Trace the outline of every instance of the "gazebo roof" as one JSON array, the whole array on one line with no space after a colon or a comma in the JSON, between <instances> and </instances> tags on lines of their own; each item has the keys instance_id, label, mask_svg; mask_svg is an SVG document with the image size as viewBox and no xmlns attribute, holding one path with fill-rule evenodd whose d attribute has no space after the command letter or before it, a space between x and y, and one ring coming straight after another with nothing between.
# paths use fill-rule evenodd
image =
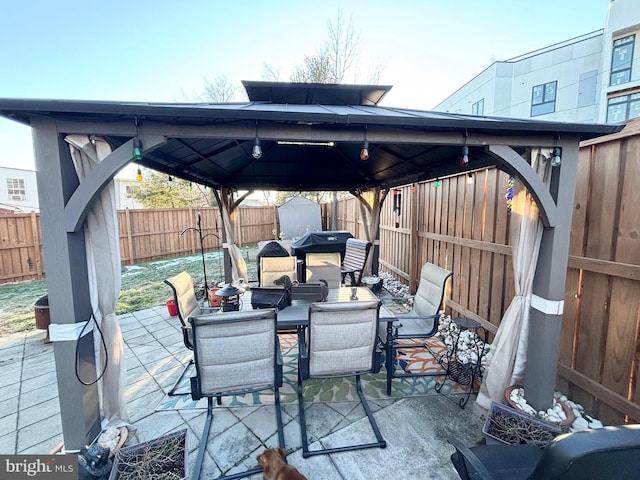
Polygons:
<instances>
[{"instance_id":1,"label":"gazebo roof","mask_svg":"<svg viewBox=\"0 0 640 480\"><path fill-rule=\"evenodd\" d=\"M584 140L621 130L620 125L582 124L476 116L376 106L390 87L350 85L299 84L264 82L243 82L252 101L244 103L209 104L183 104L27 99L0 99L0 115L27 124L44 117L55 120L60 134L75 133L95 134L106 138L115 150L139 134L162 135L167 142L146 153L140 164L158 171L213 187L244 189L300 190L348 190L373 186L390 187L444 176L494 165L496 160L485 149L490 144L509 145L520 152L537 145L553 146L558 140ZM466 168L459 165L462 144L467 144L471 161ZM262 157L256 160L251 154L256 136L260 139ZM369 145L369 160L362 161L359 154L366 137Z\"/></svg>"}]
</instances>

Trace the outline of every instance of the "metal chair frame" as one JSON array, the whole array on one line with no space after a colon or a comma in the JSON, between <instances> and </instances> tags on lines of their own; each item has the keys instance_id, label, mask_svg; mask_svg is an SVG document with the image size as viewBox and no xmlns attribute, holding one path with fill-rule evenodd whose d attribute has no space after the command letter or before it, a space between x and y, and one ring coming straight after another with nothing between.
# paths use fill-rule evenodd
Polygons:
<instances>
[{"instance_id":1,"label":"metal chair frame","mask_svg":"<svg viewBox=\"0 0 640 480\"><path fill-rule=\"evenodd\" d=\"M193 286L193 281L191 276L188 272L184 271L174 276L166 279L163 281L171 288L174 298L175 304L180 322L183 336L183 343L187 349L193 351L193 344L190 336L191 328L187 322L186 316L192 312L182 312L182 302L180 301L181 293L188 293L178 291L178 285L183 280L189 279L189 283ZM177 385L194 362L192 357L184 367L171 388L167 394L169 396L175 396L182 394L176 393ZM200 314L204 311L212 311L209 307L198 306L199 310L196 314ZM191 292L193 296L193 301L197 302L195 299L195 293L191 287Z\"/></svg>"},{"instance_id":2,"label":"metal chair frame","mask_svg":"<svg viewBox=\"0 0 640 480\"><path fill-rule=\"evenodd\" d=\"M310 356L306 338L307 332L309 336L308 341L310 346L313 341L311 332L314 319L314 312L331 310L342 312L364 307L369 309L375 308L376 312L375 319L376 329L378 324L380 301L371 302L367 301L353 302L336 304L316 303L312 304L309 310L309 327L305 330L299 330L298 335L299 354L298 361L298 386L297 390L300 421L303 457L307 458L311 456L372 448L386 448L386 443L373 416L361 386L361 375L368 373L378 373L382 364L382 353L377 350L377 331L374 338L371 354L371 368L355 372L346 372L327 375L311 375L309 370ZM317 450L310 450L308 442L306 427L306 418L303 395L304 391L303 380L312 379L323 379L354 376L359 399L368 419L376 439L376 442Z\"/></svg>"},{"instance_id":3,"label":"metal chair frame","mask_svg":"<svg viewBox=\"0 0 640 480\"><path fill-rule=\"evenodd\" d=\"M429 288L433 292L438 291L437 298L433 298L433 313L426 315L416 312L416 305L409 315L398 315L398 321L420 321L433 320L433 324L430 330L423 332L401 333L402 324L395 325L390 322L387 326L387 338L385 344L385 363L387 378L387 394L391 396L392 379L396 378L442 376L444 372L413 373L409 372L396 373L396 351L404 349L426 348L442 367L442 359L435 354L423 341L407 344L398 344L397 339L422 339L434 336L438 330L440 311L444 303L447 283L453 273L428 262L421 269L421 284L417 290ZM433 272L436 280L428 286L423 284L428 269Z\"/></svg>"},{"instance_id":4,"label":"metal chair frame","mask_svg":"<svg viewBox=\"0 0 640 480\"><path fill-rule=\"evenodd\" d=\"M226 396L240 395L272 389L274 391L276 418L278 437L278 445L285 450L285 443L279 389L283 383L283 363L277 331L277 315L275 309L264 309L262 310L240 311L216 313L212 315L204 315L188 318L193 330L194 346L197 345L198 329L202 328L209 324L219 325L224 324L239 323L258 320L262 320L274 323L274 359L274 383L250 388L204 394L201 390L200 378L202 374L199 370L199 356L198 349L194 348L194 353L196 368L196 376L191 377L192 399L197 400L207 397L207 413L194 468L193 479L200 478L204 456L213 418L213 397L217 398L219 405L221 397ZM219 477L215 480L230 480L252 476L263 471L262 466L257 466L248 470L229 475Z\"/></svg>"},{"instance_id":5,"label":"metal chair frame","mask_svg":"<svg viewBox=\"0 0 640 480\"><path fill-rule=\"evenodd\" d=\"M341 277L343 285L348 274L350 277L352 287L353 286L357 286L361 284L363 272L371 247L371 243L356 239L352 238L346 240L345 254L341 268Z\"/></svg>"}]
</instances>

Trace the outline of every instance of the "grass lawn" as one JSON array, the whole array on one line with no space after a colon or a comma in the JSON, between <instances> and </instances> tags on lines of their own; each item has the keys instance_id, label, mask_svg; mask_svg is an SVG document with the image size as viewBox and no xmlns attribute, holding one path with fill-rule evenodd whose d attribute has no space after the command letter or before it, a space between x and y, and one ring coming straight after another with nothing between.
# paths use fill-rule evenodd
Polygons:
<instances>
[{"instance_id":1,"label":"grass lawn","mask_svg":"<svg viewBox=\"0 0 640 480\"><path fill-rule=\"evenodd\" d=\"M202 257L198 254L184 257L153 261L142 264L122 267L121 292L116 309L116 314L121 314L144 309L163 304L173 296L170 289L162 280L185 270L191 274L196 284L204 284ZM30 281L0 285L0 336L35 329L34 303L47 293L46 280L34 280ZM208 283L223 281L222 251L205 253L205 260ZM249 281L257 279L255 262L247 262ZM248 249L256 247L243 247L241 250L246 261Z\"/></svg>"}]
</instances>

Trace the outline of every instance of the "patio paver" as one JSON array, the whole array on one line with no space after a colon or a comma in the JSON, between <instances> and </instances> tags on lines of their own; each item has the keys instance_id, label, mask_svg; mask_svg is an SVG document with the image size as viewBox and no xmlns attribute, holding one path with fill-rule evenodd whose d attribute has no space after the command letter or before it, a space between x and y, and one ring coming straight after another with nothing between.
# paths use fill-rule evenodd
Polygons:
<instances>
[{"instance_id":1,"label":"patio paver","mask_svg":"<svg viewBox=\"0 0 640 480\"><path fill-rule=\"evenodd\" d=\"M286 447L291 452L287 460L309 478L364 479L394 477L401 471L403 478L457 479L448 457L453 450L445 441L453 436L470 445L481 440L485 412L471 402L463 411L451 399L435 394L422 397L369 399L374 415L387 442L387 448L346 452L302 459L297 403L282 403ZM182 364L192 356L184 347L177 319L170 317L164 306L119 316L125 343L127 374L127 405L130 418L137 430L127 442L129 446L187 427L190 471L194 465L206 410L154 411L182 370ZM47 453L62 441L61 428L52 344L44 344L45 331L34 331L0 338L0 410L0 454ZM255 465L255 458L265 447L277 445L274 405L227 408L216 406L201 478L221 475L221 470L241 470ZM358 442L373 435L366 419L355 402L305 404L311 448L319 441L323 446L340 445L353 440Z\"/></svg>"}]
</instances>

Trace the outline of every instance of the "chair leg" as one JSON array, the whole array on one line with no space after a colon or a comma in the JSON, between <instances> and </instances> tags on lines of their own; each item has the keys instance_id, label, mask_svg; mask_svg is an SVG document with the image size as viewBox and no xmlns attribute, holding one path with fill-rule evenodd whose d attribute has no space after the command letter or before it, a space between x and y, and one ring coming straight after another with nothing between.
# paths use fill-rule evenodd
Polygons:
<instances>
[{"instance_id":1,"label":"chair leg","mask_svg":"<svg viewBox=\"0 0 640 480\"><path fill-rule=\"evenodd\" d=\"M303 400L303 389L302 380L299 374L298 379L298 400L300 420L302 444L303 450L303 458L307 458L311 456L372 448L386 448L386 442L383 438L362 390L360 375L356 375L356 387L360 401L364 409L377 440L377 442L373 443L355 445L310 451L308 447L308 442L306 430L306 423Z\"/></svg>"},{"instance_id":2,"label":"chair leg","mask_svg":"<svg viewBox=\"0 0 640 480\"><path fill-rule=\"evenodd\" d=\"M391 395L392 380L394 376L395 364L395 356L393 328L393 321L387 321L387 334L385 347L385 356L386 378L387 385L386 386L387 391L387 395Z\"/></svg>"},{"instance_id":3,"label":"chair leg","mask_svg":"<svg viewBox=\"0 0 640 480\"><path fill-rule=\"evenodd\" d=\"M285 445L282 415L280 403L281 405L279 390L277 387L274 389L275 393L275 402L276 416L279 446L284 449L286 449Z\"/></svg>"},{"instance_id":4,"label":"chair leg","mask_svg":"<svg viewBox=\"0 0 640 480\"><path fill-rule=\"evenodd\" d=\"M378 442L362 446L362 448L375 447L386 448L386 442L383 438L375 420L373 414L363 393L361 383L361 379L359 375L356 378L356 387L358 395L368 418L375 435Z\"/></svg>"},{"instance_id":5,"label":"chair leg","mask_svg":"<svg viewBox=\"0 0 640 480\"><path fill-rule=\"evenodd\" d=\"M179 393L175 393L178 384L189 368L194 362L194 358L191 358L187 364L185 366L176 380L172 387L167 394L168 396L172 396L183 395Z\"/></svg>"},{"instance_id":6,"label":"chair leg","mask_svg":"<svg viewBox=\"0 0 640 480\"><path fill-rule=\"evenodd\" d=\"M193 480L198 480L200 477L210 430L213 418L213 397L208 397L207 410L207 414L200 442L200 445L197 456L192 477ZM263 468L259 466L246 471L226 476L219 477L215 480L231 480L251 476L262 472ZM280 446L284 449L284 438L281 414L279 406L280 400L277 392L276 397L278 420L278 430ZM218 401L221 398L217 397Z\"/></svg>"},{"instance_id":7,"label":"chair leg","mask_svg":"<svg viewBox=\"0 0 640 480\"><path fill-rule=\"evenodd\" d=\"M307 458L312 454L309 452L306 428L306 422L304 406L303 395L303 388L302 379L299 373L298 375L297 392L298 400L300 423L301 431L301 435L303 454L303 458Z\"/></svg>"},{"instance_id":8,"label":"chair leg","mask_svg":"<svg viewBox=\"0 0 640 480\"><path fill-rule=\"evenodd\" d=\"M201 434L200 444L194 468L193 477L191 477L195 480L199 479L202 467L203 462L210 429L213 418L213 398L208 396L207 401L207 414L202 435Z\"/></svg>"}]
</instances>

